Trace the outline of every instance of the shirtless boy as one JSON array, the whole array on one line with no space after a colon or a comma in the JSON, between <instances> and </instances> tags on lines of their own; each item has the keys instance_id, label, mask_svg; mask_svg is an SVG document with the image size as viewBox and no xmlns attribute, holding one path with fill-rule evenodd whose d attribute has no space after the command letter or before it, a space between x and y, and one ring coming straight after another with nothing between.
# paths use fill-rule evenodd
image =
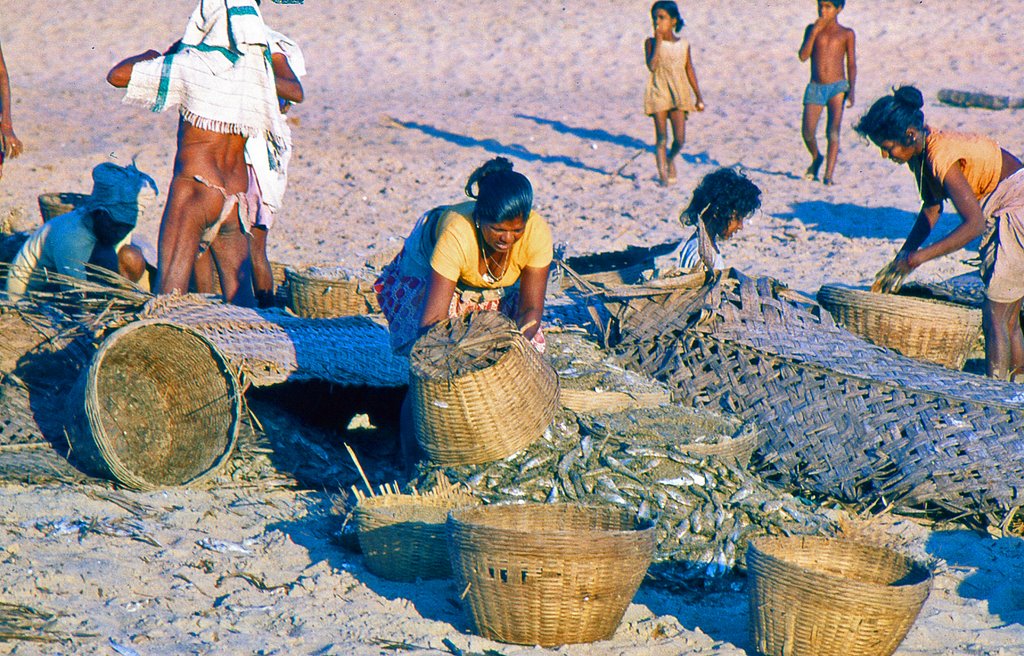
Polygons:
<instances>
[{"instance_id":1,"label":"shirtless boy","mask_svg":"<svg viewBox=\"0 0 1024 656\"><path fill-rule=\"evenodd\" d=\"M827 185L834 184L834 171L839 149L841 122L845 104L849 107L854 106L854 88L856 80L855 35L853 30L839 24L837 19L845 4L845 0L818 0L818 19L806 28L804 38L798 54L801 63L810 59L811 65L811 79L806 89L803 102L802 136L813 161L804 174L806 179L817 180L822 161L827 165L822 182ZM827 157L822 156L818 147L816 135L819 120L825 105L828 109L827 126Z\"/></svg>"}]
</instances>

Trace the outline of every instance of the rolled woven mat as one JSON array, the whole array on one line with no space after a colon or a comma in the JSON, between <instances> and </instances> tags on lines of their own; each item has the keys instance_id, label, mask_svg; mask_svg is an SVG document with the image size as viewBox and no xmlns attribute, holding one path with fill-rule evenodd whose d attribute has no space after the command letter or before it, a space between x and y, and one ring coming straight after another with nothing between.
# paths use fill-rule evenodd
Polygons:
<instances>
[{"instance_id":1,"label":"rolled woven mat","mask_svg":"<svg viewBox=\"0 0 1024 656\"><path fill-rule=\"evenodd\" d=\"M942 103L959 107L974 108L981 108L995 110L1024 107L1024 98L1005 95L998 95L954 89L941 89L937 95L938 100Z\"/></svg>"},{"instance_id":2,"label":"rolled woven mat","mask_svg":"<svg viewBox=\"0 0 1024 656\"><path fill-rule=\"evenodd\" d=\"M109 334L70 394L72 408L67 426L74 460L90 473L111 478L131 488L143 490L196 483L213 474L230 457L237 436L242 407L240 386L228 361L211 342L192 329L166 322L147 321L131 323Z\"/></svg>"},{"instance_id":3,"label":"rolled woven mat","mask_svg":"<svg viewBox=\"0 0 1024 656\"><path fill-rule=\"evenodd\" d=\"M375 387L401 387L408 383L408 360L392 354L387 330L366 317L348 317L312 320L293 316L278 310L259 310L229 305L197 295L157 297L148 302L141 315L145 318L163 319L191 327L210 339L244 374L246 381L256 386L268 386L288 381L319 380L345 385L363 385Z\"/></svg>"},{"instance_id":4,"label":"rolled woven mat","mask_svg":"<svg viewBox=\"0 0 1024 656\"><path fill-rule=\"evenodd\" d=\"M410 358L411 378L410 387L417 440L431 461L440 464L469 464L501 459L525 447L542 435L559 407L559 384L557 374L525 338L511 320L498 312L474 312L435 325L415 343Z\"/></svg>"}]
</instances>

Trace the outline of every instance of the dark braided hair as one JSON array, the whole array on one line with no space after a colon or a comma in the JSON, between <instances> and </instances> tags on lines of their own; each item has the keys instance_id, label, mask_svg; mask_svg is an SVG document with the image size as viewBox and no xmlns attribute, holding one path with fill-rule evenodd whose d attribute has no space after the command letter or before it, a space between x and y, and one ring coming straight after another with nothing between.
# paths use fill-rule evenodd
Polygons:
<instances>
[{"instance_id":1,"label":"dark braided hair","mask_svg":"<svg viewBox=\"0 0 1024 656\"><path fill-rule=\"evenodd\" d=\"M734 218L742 219L750 215L761 206L761 190L751 181L741 174L730 168L721 168L704 176L694 191L689 205L680 215L681 222L688 225L695 225L698 220L703 220L710 234L719 237L724 233L730 221Z\"/></svg>"},{"instance_id":2,"label":"dark braided hair","mask_svg":"<svg viewBox=\"0 0 1024 656\"><path fill-rule=\"evenodd\" d=\"M499 223L521 217L526 222L532 209L533 195L532 185L523 174L513 171L513 164L505 157L495 157L476 169L469 177L465 189L466 195L476 200L473 216L475 224L488 224Z\"/></svg>"},{"instance_id":3,"label":"dark braided hair","mask_svg":"<svg viewBox=\"0 0 1024 656\"><path fill-rule=\"evenodd\" d=\"M875 101L865 115L861 117L854 129L858 134L871 140L876 144L880 144L884 141L893 141L903 145L910 145L911 140L907 137L907 129L912 128L925 132L925 123L923 111L923 94L914 86L902 86L894 89L892 95L882 97Z\"/></svg>"}]
</instances>

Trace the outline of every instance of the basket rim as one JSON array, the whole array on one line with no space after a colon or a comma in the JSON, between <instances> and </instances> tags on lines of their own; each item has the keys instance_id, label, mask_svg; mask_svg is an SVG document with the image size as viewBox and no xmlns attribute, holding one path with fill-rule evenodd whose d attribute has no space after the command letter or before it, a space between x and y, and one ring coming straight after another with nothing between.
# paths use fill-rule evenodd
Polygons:
<instances>
[{"instance_id":1,"label":"basket rim","mask_svg":"<svg viewBox=\"0 0 1024 656\"><path fill-rule=\"evenodd\" d=\"M939 299L931 299L895 294L882 294L833 283L826 283L820 287L816 295L819 303L824 305L829 301L841 302L847 299L855 299L859 301L856 306L862 309L888 312L892 314L904 313L916 316L926 316L934 322L937 318L941 321L943 314L936 314L934 311L937 305L943 309L961 313L965 318L976 319L980 324L982 311L965 305ZM944 323L951 323L948 318Z\"/></svg>"},{"instance_id":2,"label":"basket rim","mask_svg":"<svg viewBox=\"0 0 1024 656\"><path fill-rule=\"evenodd\" d=\"M631 529L546 529L543 535L547 537L571 537L579 539L589 534L632 536L653 536L656 523L653 519L641 519L635 512L624 509L605 505L568 502L550 503L514 503L510 502L458 508L449 512L448 523L454 526L508 535L537 536L537 532L528 528L519 528L496 526L486 523L473 521L472 515L477 514L506 513L537 513L550 512L561 509L570 509L582 511L594 510L604 513L612 512L633 519L637 527Z\"/></svg>"},{"instance_id":3,"label":"basket rim","mask_svg":"<svg viewBox=\"0 0 1024 656\"><path fill-rule=\"evenodd\" d=\"M132 472L109 446L105 436L100 438L92 428L93 422L87 415L91 437L113 477L126 486L145 491L195 484L212 477L233 454L241 420L241 392L237 374L227 357L207 338L194 328L162 319L148 319L133 322L119 328L105 337L86 371L85 399L87 407L100 407L99 391L96 384L97 374L105 356L124 335L153 326L165 326L182 332L197 339L209 349L226 381L233 408L227 443L223 451L207 470L189 479L173 485L156 484Z\"/></svg>"},{"instance_id":4,"label":"basket rim","mask_svg":"<svg viewBox=\"0 0 1024 656\"><path fill-rule=\"evenodd\" d=\"M761 536L749 541L749 553L779 563L783 566L820 579L839 582L846 586L863 586L873 588L883 588L895 591L906 591L925 586L930 588L934 575L932 566L925 561L903 553L893 548L844 538L806 535L795 536ZM875 553L885 553L896 556L904 561L908 566L907 573L899 580L893 583L878 583L847 576L843 576L797 563L782 555L764 550L766 544L798 544L802 546L809 542L815 545L833 545L853 547Z\"/></svg>"}]
</instances>

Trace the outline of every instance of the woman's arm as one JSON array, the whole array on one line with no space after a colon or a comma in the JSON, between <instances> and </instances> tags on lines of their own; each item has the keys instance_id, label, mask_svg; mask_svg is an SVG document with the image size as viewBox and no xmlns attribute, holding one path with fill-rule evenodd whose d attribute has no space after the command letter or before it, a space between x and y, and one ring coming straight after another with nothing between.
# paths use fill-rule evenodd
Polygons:
<instances>
[{"instance_id":1,"label":"woman's arm","mask_svg":"<svg viewBox=\"0 0 1024 656\"><path fill-rule=\"evenodd\" d=\"M906 262L910 269L916 268L923 263L962 249L970 242L983 234L985 230L986 223L982 209L963 173L958 166L951 166L943 182L943 188L960 215L961 224L949 234L925 248L910 250L906 255ZM936 212L934 218L930 220L929 232L937 220L939 212ZM911 242L909 236L904 251ZM917 244L923 243L923 237ZM911 236L915 235L913 230Z\"/></svg>"},{"instance_id":2,"label":"woman's arm","mask_svg":"<svg viewBox=\"0 0 1024 656\"><path fill-rule=\"evenodd\" d=\"M549 270L550 266L543 267L523 267L520 277L520 298L516 325L522 329L524 336L528 339L532 339L541 326Z\"/></svg>"},{"instance_id":3,"label":"woman's arm","mask_svg":"<svg viewBox=\"0 0 1024 656\"><path fill-rule=\"evenodd\" d=\"M936 205L923 205L908 236L900 249L900 254L908 254L918 249L923 242L927 239L938 220L942 207L940 203Z\"/></svg>"},{"instance_id":4,"label":"woman's arm","mask_svg":"<svg viewBox=\"0 0 1024 656\"><path fill-rule=\"evenodd\" d=\"M289 64L286 56L280 53L274 53L272 56L273 72L274 71L277 95L281 99L293 103L301 103L304 99L304 91L300 81Z\"/></svg>"},{"instance_id":5,"label":"woman's arm","mask_svg":"<svg viewBox=\"0 0 1024 656\"><path fill-rule=\"evenodd\" d=\"M456 287L456 282L449 280L435 271L431 270L431 275L428 283L427 298L420 322L420 330L421 334L430 327L448 318L448 312Z\"/></svg>"}]
</instances>

